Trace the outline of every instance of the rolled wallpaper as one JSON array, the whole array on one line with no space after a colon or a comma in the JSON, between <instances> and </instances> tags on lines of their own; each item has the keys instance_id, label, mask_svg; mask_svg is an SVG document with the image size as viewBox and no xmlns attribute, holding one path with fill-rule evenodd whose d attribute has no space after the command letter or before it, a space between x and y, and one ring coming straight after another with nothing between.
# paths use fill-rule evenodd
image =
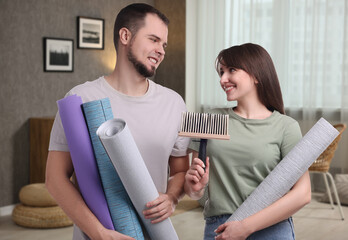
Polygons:
<instances>
[{"instance_id":1,"label":"rolled wallpaper","mask_svg":"<svg viewBox=\"0 0 348 240\"><path fill-rule=\"evenodd\" d=\"M146 209L146 203L152 201L157 198L159 194L156 188L139 151L127 125L126 122L121 119L113 119L105 122L98 128L97 133L119 175L119 176L143 223L152 240L177 240L178 237L169 218L161 222L154 224L152 224L150 219L145 219L142 212Z\"/></svg>"},{"instance_id":2,"label":"rolled wallpaper","mask_svg":"<svg viewBox=\"0 0 348 240\"><path fill-rule=\"evenodd\" d=\"M113 119L113 115L109 99L105 97L105 99L98 100L85 103L82 106L90 136L99 172L109 209L115 230L121 233L139 240L144 239L144 238L140 223L137 216L136 211L117 173L96 132L100 125L109 119Z\"/></svg>"},{"instance_id":3,"label":"rolled wallpaper","mask_svg":"<svg viewBox=\"0 0 348 240\"><path fill-rule=\"evenodd\" d=\"M71 95L57 101L59 112L66 137L79 187L83 198L89 208L103 225L105 227L113 230L114 228L108 208L101 183L96 163L94 156L90 138L81 107L82 101L81 97L76 95Z\"/></svg>"},{"instance_id":4,"label":"rolled wallpaper","mask_svg":"<svg viewBox=\"0 0 348 240\"><path fill-rule=\"evenodd\" d=\"M339 133L332 125L323 118L321 118L280 162L260 184L247 198L237 210L232 215L227 221L240 221L256 213L270 205L285 195L298 180L308 169L311 165L332 142L337 137Z\"/></svg>"}]
</instances>

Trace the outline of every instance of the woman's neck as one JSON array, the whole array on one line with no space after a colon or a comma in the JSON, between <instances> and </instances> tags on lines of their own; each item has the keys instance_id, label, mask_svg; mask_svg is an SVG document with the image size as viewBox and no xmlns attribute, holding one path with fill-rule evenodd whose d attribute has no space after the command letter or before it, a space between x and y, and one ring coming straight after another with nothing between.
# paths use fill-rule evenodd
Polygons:
<instances>
[{"instance_id":1,"label":"woman's neck","mask_svg":"<svg viewBox=\"0 0 348 240\"><path fill-rule=\"evenodd\" d=\"M247 104L239 103L239 101L237 105L233 110L234 112L241 117L245 118L246 119L264 119L269 117L270 115L271 117L272 112L266 108L263 104L259 103L251 103Z\"/></svg>"}]
</instances>

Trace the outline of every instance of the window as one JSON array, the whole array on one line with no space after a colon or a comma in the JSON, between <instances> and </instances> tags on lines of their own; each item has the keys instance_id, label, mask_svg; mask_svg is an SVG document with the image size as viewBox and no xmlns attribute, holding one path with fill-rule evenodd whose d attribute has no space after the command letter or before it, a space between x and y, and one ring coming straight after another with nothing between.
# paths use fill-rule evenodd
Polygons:
<instances>
[{"instance_id":1,"label":"window","mask_svg":"<svg viewBox=\"0 0 348 240\"><path fill-rule=\"evenodd\" d=\"M187 63L187 71L194 71L193 77L185 81L195 81L196 94L186 97L197 109L209 107L226 106L226 101L218 83L219 79L214 67L215 59L220 50L235 45L251 42L261 45L270 53L275 64L282 89L285 107L289 108L338 109L348 108L348 2L344 0L285 0L281 1L273 0L195 0L187 2L187 21L193 21L192 28L187 24L187 42L195 35L193 49L187 49L187 54L193 55ZM193 92L188 87L187 92Z\"/></svg>"}]
</instances>

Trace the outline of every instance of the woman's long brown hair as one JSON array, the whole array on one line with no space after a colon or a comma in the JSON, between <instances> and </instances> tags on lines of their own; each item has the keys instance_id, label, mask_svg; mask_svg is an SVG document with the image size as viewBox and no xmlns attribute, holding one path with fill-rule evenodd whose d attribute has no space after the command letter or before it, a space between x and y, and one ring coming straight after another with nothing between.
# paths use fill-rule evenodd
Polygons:
<instances>
[{"instance_id":1,"label":"woman's long brown hair","mask_svg":"<svg viewBox=\"0 0 348 240\"><path fill-rule=\"evenodd\" d=\"M216 69L218 73L221 64L225 66L243 70L253 77L258 81L257 88L258 96L261 102L271 111L275 110L283 114L285 114L282 94L278 78L272 59L266 50L257 44L247 43L246 44L235 46L222 50L219 54L216 60Z\"/></svg>"}]
</instances>

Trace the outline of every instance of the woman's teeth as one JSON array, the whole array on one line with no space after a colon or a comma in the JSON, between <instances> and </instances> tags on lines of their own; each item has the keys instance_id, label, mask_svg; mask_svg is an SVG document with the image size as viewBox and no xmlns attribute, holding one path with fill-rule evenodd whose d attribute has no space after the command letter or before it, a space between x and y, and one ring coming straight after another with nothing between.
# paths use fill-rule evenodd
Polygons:
<instances>
[{"instance_id":1,"label":"woman's teeth","mask_svg":"<svg viewBox=\"0 0 348 240\"><path fill-rule=\"evenodd\" d=\"M230 87L224 87L225 92L226 92L236 87L232 86Z\"/></svg>"}]
</instances>

